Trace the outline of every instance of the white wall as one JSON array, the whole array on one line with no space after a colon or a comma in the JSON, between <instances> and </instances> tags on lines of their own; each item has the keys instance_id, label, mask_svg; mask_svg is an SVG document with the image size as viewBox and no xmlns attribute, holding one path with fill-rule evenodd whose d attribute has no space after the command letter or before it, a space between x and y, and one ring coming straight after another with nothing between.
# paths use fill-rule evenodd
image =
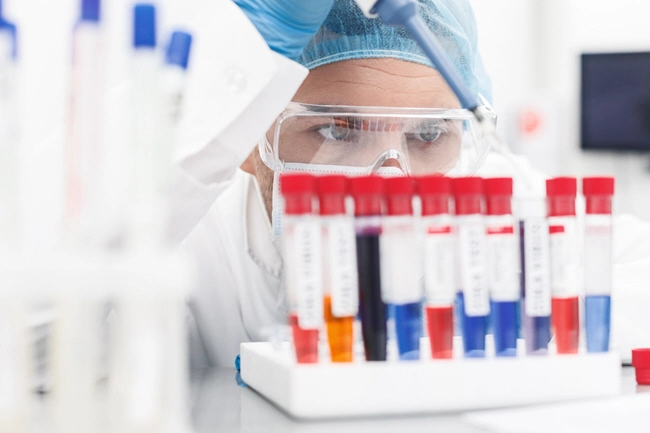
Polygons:
<instances>
[{"instance_id":1,"label":"white wall","mask_svg":"<svg viewBox=\"0 0 650 433\"><path fill-rule=\"evenodd\" d=\"M607 0L472 0L479 28L479 44L494 84L495 106L505 120L501 128L504 135L509 138L512 146L521 150L519 141L536 145L539 149L523 149L523 153L534 156L536 164L552 174L614 174L617 178L617 208L619 212L630 212L650 220L650 201L646 198L650 189L650 154L602 152L584 152L579 149L579 55L584 52L630 51L650 51L650 33L648 25L650 2L643 0L621 0L614 2ZM542 140L522 140L517 131L518 115L522 106L539 108L554 126Z\"/></svg>"}]
</instances>

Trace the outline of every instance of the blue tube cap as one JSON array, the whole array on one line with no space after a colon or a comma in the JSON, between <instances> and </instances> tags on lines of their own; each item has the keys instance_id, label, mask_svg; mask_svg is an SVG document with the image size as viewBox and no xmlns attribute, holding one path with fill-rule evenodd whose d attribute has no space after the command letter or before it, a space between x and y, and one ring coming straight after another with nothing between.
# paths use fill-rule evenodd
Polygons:
<instances>
[{"instance_id":1,"label":"blue tube cap","mask_svg":"<svg viewBox=\"0 0 650 433\"><path fill-rule=\"evenodd\" d=\"M181 31L174 31L172 34L171 39L167 48L166 57L165 62L170 65L175 65L179 66L183 69L187 69L192 41L192 37L189 33Z\"/></svg>"},{"instance_id":2,"label":"blue tube cap","mask_svg":"<svg viewBox=\"0 0 650 433\"><path fill-rule=\"evenodd\" d=\"M81 5L81 21L90 22L94 22L96 23L100 21L101 0L82 0Z\"/></svg>"},{"instance_id":3,"label":"blue tube cap","mask_svg":"<svg viewBox=\"0 0 650 433\"><path fill-rule=\"evenodd\" d=\"M134 9L133 47L137 48L154 48L156 45L156 15L155 6L151 4L135 4Z\"/></svg>"},{"instance_id":4,"label":"blue tube cap","mask_svg":"<svg viewBox=\"0 0 650 433\"><path fill-rule=\"evenodd\" d=\"M12 23L4 20L0 16L0 32L4 32L8 34L10 39L11 47L11 55L14 60L17 58L17 30L16 26Z\"/></svg>"}]
</instances>

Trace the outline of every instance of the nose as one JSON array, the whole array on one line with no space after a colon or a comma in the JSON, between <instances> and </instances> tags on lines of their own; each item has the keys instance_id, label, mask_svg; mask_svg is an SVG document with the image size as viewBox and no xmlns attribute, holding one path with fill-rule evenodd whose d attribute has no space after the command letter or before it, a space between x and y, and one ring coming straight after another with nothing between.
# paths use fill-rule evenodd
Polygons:
<instances>
[{"instance_id":1,"label":"nose","mask_svg":"<svg viewBox=\"0 0 650 433\"><path fill-rule=\"evenodd\" d=\"M371 169L372 174L376 172L381 168L385 168L390 167L396 168L400 170L405 174L410 174L410 167L408 161L406 157L402 152L395 149L388 149L381 154L376 160Z\"/></svg>"}]
</instances>

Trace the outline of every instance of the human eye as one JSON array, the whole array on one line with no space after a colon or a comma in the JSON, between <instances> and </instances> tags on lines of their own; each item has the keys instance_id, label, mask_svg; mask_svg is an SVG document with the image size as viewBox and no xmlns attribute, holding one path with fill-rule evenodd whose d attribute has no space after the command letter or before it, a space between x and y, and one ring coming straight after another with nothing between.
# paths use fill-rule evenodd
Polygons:
<instances>
[{"instance_id":1,"label":"human eye","mask_svg":"<svg viewBox=\"0 0 650 433\"><path fill-rule=\"evenodd\" d=\"M439 140L443 135L449 132L447 125L446 126L447 121L441 120L431 121L421 122L409 131L405 133L406 136L409 141L421 144L432 144Z\"/></svg>"},{"instance_id":2,"label":"human eye","mask_svg":"<svg viewBox=\"0 0 650 433\"><path fill-rule=\"evenodd\" d=\"M341 119L333 118L330 122L321 124L314 127L313 129L321 135L325 140L339 141L343 141L351 137L354 127L354 121L350 119Z\"/></svg>"}]
</instances>

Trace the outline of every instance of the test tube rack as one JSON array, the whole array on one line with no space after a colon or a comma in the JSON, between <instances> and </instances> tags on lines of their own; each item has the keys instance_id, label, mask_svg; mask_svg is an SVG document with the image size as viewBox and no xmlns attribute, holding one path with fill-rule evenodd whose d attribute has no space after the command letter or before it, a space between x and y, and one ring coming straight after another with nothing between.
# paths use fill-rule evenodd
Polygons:
<instances>
[{"instance_id":1,"label":"test tube rack","mask_svg":"<svg viewBox=\"0 0 650 433\"><path fill-rule=\"evenodd\" d=\"M117 432L156 431L183 433L190 432L188 399L189 387L186 340L186 297L194 277L193 267L172 253L152 252L146 253L56 253L32 255L5 255L0 260L0 311L7 314L0 315L0 341L3 345L0 361L3 373L11 375L10 387L0 388L0 430L18 433L32 431L78 432L87 431ZM45 398L38 398L33 387L33 363L36 357L30 336L36 322L45 322L48 328L47 374L49 385ZM110 342L105 338L107 305L114 313L115 320L111 329ZM107 371L102 371L102 358L109 358ZM35 318L34 305L40 305L39 315L47 317ZM48 414L34 417L35 413Z\"/></svg>"},{"instance_id":2,"label":"test tube rack","mask_svg":"<svg viewBox=\"0 0 650 433\"><path fill-rule=\"evenodd\" d=\"M395 415L432 414L518 406L616 395L620 393L621 363L619 353L534 356L523 356L504 358L434 360L373 362L357 361L346 364L323 363L315 364L296 364L290 343L243 343L241 347L241 376L246 384L292 417L307 420ZM421 339L421 353L423 358L429 356L427 339Z\"/></svg>"}]
</instances>

